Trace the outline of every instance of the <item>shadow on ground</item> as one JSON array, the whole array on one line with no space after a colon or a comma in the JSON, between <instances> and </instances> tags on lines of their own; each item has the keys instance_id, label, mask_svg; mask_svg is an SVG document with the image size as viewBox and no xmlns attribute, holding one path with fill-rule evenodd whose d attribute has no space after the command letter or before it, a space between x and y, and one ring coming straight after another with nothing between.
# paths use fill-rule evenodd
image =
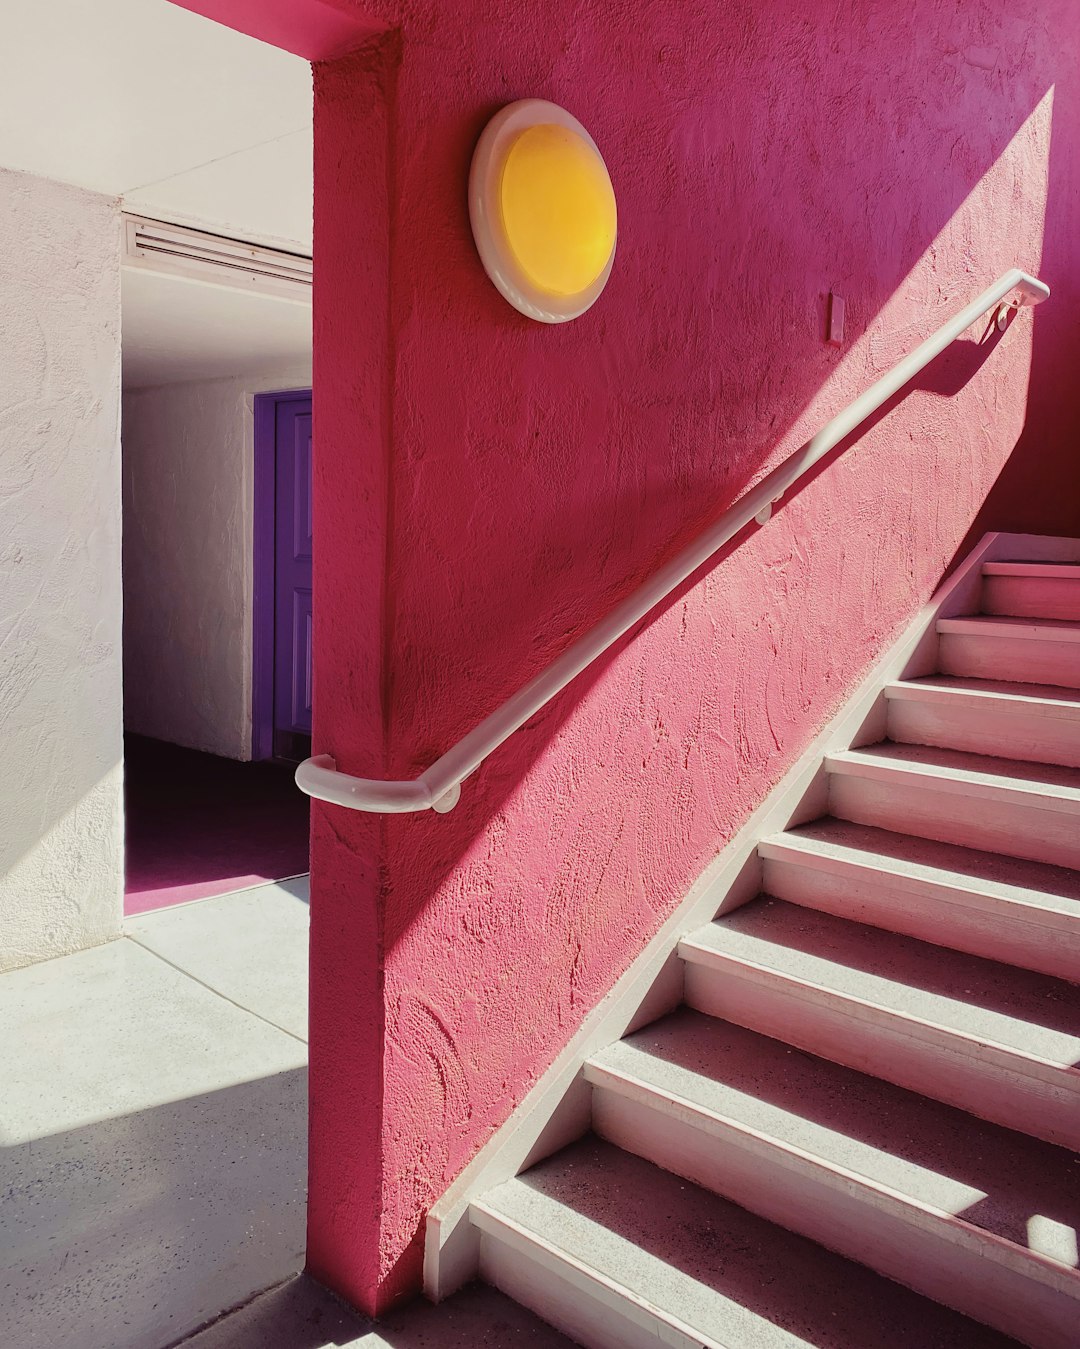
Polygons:
<instances>
[{"instance_id":1,"label":"shadow on ground","mask_svg":"<svg viewBox=\"0 0 1080 1349\"><path fill-rule=\"evenodd\" d=\"M377 1325L365 1320L304 1274L258 1296L252 1302L181 1342L184 1349L267 1349L335 1349L349 1345L357 1349L498 1349L518 1345L539 1349L572 1349L574 1343L495 1290L480 1284L471 1285L437 1307L420 1299L382 1319Z\"/></svg>"}]
</instances>

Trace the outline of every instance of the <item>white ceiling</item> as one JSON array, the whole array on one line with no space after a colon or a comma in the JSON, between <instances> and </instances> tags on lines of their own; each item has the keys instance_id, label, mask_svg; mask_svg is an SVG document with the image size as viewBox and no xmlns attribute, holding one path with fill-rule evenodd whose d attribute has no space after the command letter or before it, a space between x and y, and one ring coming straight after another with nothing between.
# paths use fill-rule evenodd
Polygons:
<instances>
[{"instance_id":1,"label":"white ceiling","mask_svg":"<svg viewBox=\"0 0 1080 1349\"><path fill-rule=\"evenodd\" d=\"M126 210L311 254L312 101L310 68L306 62L161 0L53 0L4 6L4 76L0 84L0 164L120 197ZM123 274L125 383L160 383L255 371L267 360L287 364L310 360L310 311L286 301L161 277Z\"/></svg>"},{"instance_id":2,"label":"white ceiling","mask_svg":"<svg viewBox=\"0 0 1080 1349\"><path fill-rule=\"evenodd\" d=\"M4 78L0 83L0 164L122 197L131 209L311 252L311 70L306 62L162 0L51 0L3 7Z\"/></svg>"},{"instance_id":3,"label":"white ceiling","mask_svg":"<svg viewBox=\"0 0 1080 1349\"><path fill-rule=\"evenodd\" d=\"M239 376L263 376L310 371L311 356L311 307L307 305L230 287L221 287L138 269L125 269L122 275L122 298L125 388L131 388Z\"/></svg>"}]
</instances>

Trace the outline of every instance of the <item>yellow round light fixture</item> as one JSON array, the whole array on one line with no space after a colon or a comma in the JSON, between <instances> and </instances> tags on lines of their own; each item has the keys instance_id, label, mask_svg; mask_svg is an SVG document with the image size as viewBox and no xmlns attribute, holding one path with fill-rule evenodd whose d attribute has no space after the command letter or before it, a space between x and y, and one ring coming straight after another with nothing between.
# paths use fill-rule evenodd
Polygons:
<instances>
[{"instance_id":1,"label":"yellow round light fixture","mask_svg":"<svg viewBox=\"0 0 1080 1349\"><path fill-rule=\"evenodd\" d=\"M491 280L510 303L532 318L549 323L563 322L582 314L596 301L606 284L614 258L617 233L616 201L604 160L585 128L565 110L543 100L522 100L501 110L485 128L474 154L470 179L470 215L478 252Z\"/></svg>"}]
</instances>

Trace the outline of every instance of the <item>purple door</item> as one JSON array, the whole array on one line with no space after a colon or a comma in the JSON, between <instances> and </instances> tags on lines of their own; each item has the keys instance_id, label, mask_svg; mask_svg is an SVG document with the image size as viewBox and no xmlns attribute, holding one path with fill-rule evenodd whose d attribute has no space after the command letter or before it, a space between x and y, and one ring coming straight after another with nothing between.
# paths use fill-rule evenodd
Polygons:
<instances>
[{"instance_id":1,"label":"purple door","mask_svg":"<svg viewBox=\"0 0 1080 1349\"><path fill-rule=\"evenodd\" d=\"M312 406L310 392L258 396L256 408L255 687L253 740L255 758L274 757L297 760L310 755L312 716L312 492L311 488Z\"/></svg>"},{"instance_id":2,"label":"purple door","mask_svg":"<svg viewBox=\"0 0 1080 1349\"><path fill-rule=\"evenodd\" d=\"M276 418L275 455L274 714L274 756L298 760L309 755L312 719L312 533L311 472L312 414L310 397L303 401L278 402Z\"/></svg>"}]
</instances>

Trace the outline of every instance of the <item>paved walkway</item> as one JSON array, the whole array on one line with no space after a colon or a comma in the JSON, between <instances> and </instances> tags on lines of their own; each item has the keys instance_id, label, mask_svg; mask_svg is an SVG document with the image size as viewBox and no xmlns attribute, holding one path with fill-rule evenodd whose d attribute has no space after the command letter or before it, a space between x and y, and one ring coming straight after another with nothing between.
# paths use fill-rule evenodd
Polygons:
<instances>
[{"instance_id":1,"label":"paved walkway","mask_svg":"<svg viewBox=\"0 0 1080 1349\"><path fill-rule=\"evenodd\" d=\"M420 1300L374 1328L298 1272L303 1265L306 1190L307 878L303 877L131 918L122 940L0 976L0 1346L4 1349L165 1349L183 1342L192 1349L311 1349L352 1344L367 1349L485 1349L516 1345L550 1349L570 1343L493 1290L474 1286L436 1309Z\"/></svg>"},{"instance_id":2,"label":"paved walkway","mask_svg":"<svg viewBox=\"0 0 1080 1349\"><path fill-rule=\"evenodd\" d=\"M476 1283L436 1307L419 1299L374 1325L356 1315L313 1282L303 1275L269 1292L183 1343L183 1349L574 1349L573 1344L523 1308L492 1289Z\"/></svg>"},{"instance_id":3,"label":"paved walkway","mask_svg":"<svg viewBox=\"0 0 1080 1349\"><path fill-rule=\"evenodd\" d=\"M303 1262L306 1183L306 1015L307 883L305 877L131 919L123 940L0 976L0 1346L11 1349L160 1349L299 1270Z\"/></svg>"}]
</instances>

